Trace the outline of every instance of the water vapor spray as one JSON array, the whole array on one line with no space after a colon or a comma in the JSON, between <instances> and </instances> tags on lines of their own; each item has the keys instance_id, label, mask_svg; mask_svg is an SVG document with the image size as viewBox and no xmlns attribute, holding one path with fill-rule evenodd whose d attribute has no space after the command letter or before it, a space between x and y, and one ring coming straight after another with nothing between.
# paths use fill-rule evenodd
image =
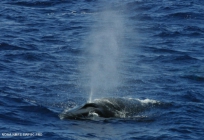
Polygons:
<instances>
[{"instance_id":1,"label":"water vapor spray","mask_svg":"<svg viewBox=\"0 0 204 140\"><path fill-rule=\"evenodd\" d=\"M88 60L89 58L87 65L88 70L85 72L88 73L89 80L90 92L89 102L91 102L93 98L98 98L110 96L110 94L114 94L119 86L121 81L119 72L120 58L121 48L120 47L122 43L123 27L123 22L122 18L121 13L114 11L110 10L106 10L95 15L96 20L96 24L94 24L91 32L90 35L86 41L88 53Z\"/></svg>"}]
</instances>

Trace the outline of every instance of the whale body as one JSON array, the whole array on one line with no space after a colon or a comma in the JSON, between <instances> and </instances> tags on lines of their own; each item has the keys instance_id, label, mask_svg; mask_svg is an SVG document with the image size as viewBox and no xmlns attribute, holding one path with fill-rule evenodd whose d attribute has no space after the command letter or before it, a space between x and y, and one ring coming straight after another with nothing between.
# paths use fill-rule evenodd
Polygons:
<instances>
[{"instance_id":1,"label":"whale body","mask_svg":"<svg viewBox=\"0 0 204 140\"><path fill-rule=\"evenodd\" d=\"M91 103L87 103L81 106L71 109L66 110L59 115L60 118L63 119L89 119L94 117L109 118L122 118L133 117L133 116L157 106L160 106L162 103L158 101L154 100L146 99L145 100L135 99L127 98L129 99L123 98L105 98L101 99L97 99L95 100Z\"/></svg>"}]
</instances>

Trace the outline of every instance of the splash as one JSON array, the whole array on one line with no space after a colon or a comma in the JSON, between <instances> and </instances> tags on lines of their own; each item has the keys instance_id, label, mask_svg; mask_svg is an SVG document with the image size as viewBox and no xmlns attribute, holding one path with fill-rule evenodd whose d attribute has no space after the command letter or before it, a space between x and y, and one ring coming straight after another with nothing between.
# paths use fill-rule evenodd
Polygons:
<instances>
[{"instance_id":1,"label":"splash","mask_svg":"<svg viewBox=\"0 0 204 140\"><path fill-rule=\"evenodd\" d=\"M89 69L85 72L88 73L89 77L90 94L89 101L90 102L95 98L99 98L108 96L109 92L110 93L116 92L116 90L119 86L121 81L119 72L120 60L120 44L122 44L122 40L123 30L124 29L123 24L121 13L115 12L116 11L107 10L109 11L101 12L95 15L96 17L96 23L94 24L91 32L90 35L86 41L87 45L88 55L89 61L88 59L87 69Z\"/></svg>"}]
</instances>

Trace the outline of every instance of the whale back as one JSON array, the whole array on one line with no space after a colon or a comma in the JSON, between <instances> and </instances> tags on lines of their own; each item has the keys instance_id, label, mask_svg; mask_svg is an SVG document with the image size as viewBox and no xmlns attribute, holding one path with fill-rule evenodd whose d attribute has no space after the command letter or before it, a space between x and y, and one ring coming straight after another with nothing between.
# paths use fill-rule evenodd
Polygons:
<instances>
[{"instance_id":1,"label":"whale back","mask_svg":"<svg viewBox=\"0 0 204 140\"><path fill-rule=\"evenodd\" d=\"M99 105L104 107L107 110L112 110L110 111L114 112L114 117L121 118L129 118L139 114L139 113L144 112L151 109L162 105L162 103L158 101L154 100L147 99L143 100L130 98L105 98L101 99L97 99L93 101L95 103Z\"/></svg>"},{"instance_id":2,"label":"whale back","mask_svg":"<svg viewBox=\"0 0 204 140\"><path fill-rule=\"evenodd\" d=\"M65 110L64 112L59 115L61 119L89 119L93 117L94 116L105 118L114 118L112 117L121 118L129 118L139 114L140 113L148 110L154 107L160 106L162 103L158 101L154 100L145 99L145 100L136 99L128 98L103 98L101 99L96 99L91 103L87 103L83 105L73 109L69 110Z\"/></svg>"}]
</instances>

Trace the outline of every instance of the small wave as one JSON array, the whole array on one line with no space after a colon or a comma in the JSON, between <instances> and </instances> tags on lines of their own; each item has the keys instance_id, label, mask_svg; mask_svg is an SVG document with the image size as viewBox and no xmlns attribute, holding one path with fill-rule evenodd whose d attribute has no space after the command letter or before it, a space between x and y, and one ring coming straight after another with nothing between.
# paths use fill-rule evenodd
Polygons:
<instances>
[{"instance_id":1,"label":"small wave","mask_svg":"<svg viewBox=\"0 0 204 140\"><path fill-rule=\"evenodd\" d=\"M170 37L174 37L182 35L180 31L176 31L172 32L173 31L169 31L165 30L167 31L162 31L159 33L153 36L163 37L161 38Z\"/></svg>"},{"instance_id":2,"label":"small wave","mask_svg":"<svg viewBox=\"0 0 204 140\"><path fill-rule=\"evenodd\" d=\"M5 58L8 60L18 60L33 61L37 61L46 60L50 60L54 59L54 57L46 53L38 53L30 51L27 51L23 52L9 53L5 54Z\"/></svg>"},{"instance_id":3,"label":"small wave","mask_svg":"<svg viewBox=\"0 0 204 140\"><path fill-rule=\"evenodd\" d=\"M172 37L172 38L179 37L191 37L202 36L203 34L203 29L195 26L196 27L192 26L188 26L186 27L172 31L169 27L162 27L158 33L158 30L154 36L155 37L167 38Z\"/></svg>"},{"instance_id":4,"label":"small wave","mask_svg":"<svg viewBox=\"0 0 204 140\"><path fill-rule=\"evenodd\" d=\"M148 51L156 53L160 53L163 54L164 53L175 54L179 54L180 52L172 49L166 48L162 47L164 48L150 47L146 47L144 48L147 52ZM162 43L164 44L167 42Z\"/></svg>"},{"instance_id":5,"label":"small wave","mask_svg":"<svg viewBox=\"0 0 204 140\"><path fill-rule=\"evenodd\" d=\"M193 61L197 60L197 59L186 54L186 55L177 56L174 60L177 61Z\"/></svg>"},{"instance_id":6,"label":"small wave","mask_svg":"<svg viewBox=\"0 0 204 140\"><path fill-rule=\"evenodd\" d=\"M153 8L151 7L153 6L151 2L151 5L150 3L148 4L143 1L138 0L140 1L135 1L126 3L126 8L130 10L131 8L131 11L142 12L143 11L147 11Z\"/></svg>"},{"instance_id":7,"label":"small wave","mask_svg":"<svg viewBox=\"0 0 204 140\"><path fill-rule=\"evenodd\" d=\"M183 75L185 76L181 76L181 77L186 79L195 81L199 82L204 83L204 76L198 75Z\"/></svg>"},{"instance_id":8,"label":"small wave","mask_svg":"<svg viewBox=\"0 0 204 140\"><path fill-rule=\"evenodd\" d=\"M187 100L193 102L197 102L204 103L203 101L204 97L201 93L191 90L192 91L189 91L182 96L186 99L184 100Z\"/></svg>"},{"instance_id":9,"label":"small wave","mask_svg":"<svg viewBox=\"0 0 204 140\"><path fill-rule=\"evenodd\" d=\"M150 15L146 14L139 14L141 15L136 15L130 18L133 20L140 20L141 21L152 20L152 17Z\"/></svg>"},{"instance_id":10,"label":"small wave","mask_svg":"<svg viewBox=\"0 0 204 140\"><path fill-rule=\"evenodd\" d=\"M183 19L191 19L197 17L199 17L201 15L196 13L190 12L176 12L178 13L173 13L168 15L168 17L172 18Z\"/></svg>"},{"instance_id":11,"label":"small wave","mask_svg":"<svg viewBox=\"0 0 204 140\"><path fill-rule=\"evenodd\" d=\"M135 7L143 4L143 2L141 1L134 1L132 2L126 3L126 7L129 9L135 8Z\"/></svg>"},{"instance_id":12,"label":"small wave","mask_svg":"<svg viewBox=\"0 0 204 140\"><path fill-rule=\"evenodd\" d=\"M19 123L22 125L22 124L25 125L32 125L35 123L33 121L29 120L24 120L26 119L22 116L19 116L19 115L13 112L2 112L0 113L0 117L3 121L4 119L4 123L16 123L14 124Z\"/></svg>"},{"instance_id":13,"label":"small wave","mask_svg":"<svg viewBox=\"0 0 204 140\"><path fill-rule=\"evenodd\" d=\"M184 35L186 35L190 37L190 36L194 37L198 36L202 36L204 31L204 29L201 28L197 26L187 26L185 27L184 27L183 31L182 31Z\"/></svg>"},{"instance_id":14,"label":"small wave","mask_svg":"<svg viewBox=\"0 0 204 140\"><path fill-rule=\"evenodd\" d=\"M8 4L21 6L32 7L41 7L39 8L43 7L41 8L53 6L60 3L60 1L55 1L45 0L43 1L24 1L10 2L6 3Z\"/></svg>"},{"instance_id":15,"label":"small wave","mask_svg":"<svg viewBox=\"0 0 204 140\"><path fill-rule=\"evenodd\" d=\"M197 26L186 26L185 28L184 26L184 31L188 31L197 32L204 32L204 28L201 28Z\"/></svg>"},{"instance_id":16,"label":"small wave","mask_svg":"<svg viewBox=\"0 0 204 140\"><path fill-rule=\"evenodd\" d=\"M25 48L14 45L3 42L1 43L0 44L0 51L11 50L28 50Z\"/></svg>"},{"instance_id":17,"label":"small wave","mask_svg":"<svg viewBox=\"0 0 204 140\"><path fill-rule=\"evenodd\" d=\"M174 64L179 63L180 65L181 61L183 63L191 63L196 61L199 59L197 59L186 54L187 55L180 55L174 54L176 55L172 54L169 54L165 55L157 55L153 57L145 56L144 55L144 60L143 58L142 62L156 62L156 61L161 62L165 62L176 63ZM178 51L177 53L179 53Z\"/></svg>"},{"instance_id":18,"label":"small wave","mask_svg":"<svg viewBox=\"0 0 204 140\"><path fill-rule=\"evenodd\" d=\"M185 18L190 14L186 13L178 12L177 13L173 13L168 16L172 17L183 18Z\"/></svg>"},{"instance_id":19,"label":"small wave","mask_svg":"<svg viewBox=\"0 0 204 140\"><path fill-rule=\"evenodd\" d=\"M22 104L20 105L26 104L22 98L17 96L17 95L5 92L7 91L5 90L9 90L7 89L12 90L8 87L5 87L1 89L4 89L4 91L1 91L1 95L0 98L1 96L0 103L3 104L5 106L12 106L10 105L15 106L17 106L15 105Z\"/></svg>"},{"instance_id":20,"label":"small wave","mask_svg":"<svg viewBox=\"0 0 204 140\"><path fill-rule=\"evenodd\" d=\"M160 55L155 57L150 60L152 61L167 62L168 62L176 64L176 63L180 63L178 64L183 63L191 63L196 61L199 60L186 54L184 55L180 55L174 54L176 55Z\"/></svg>"},{"instance_id":21,"label":"small wave","mask_svg":"<svg viewBox=\"0 0 204 140\"><path fill-rule=\"evenodd\" d=\"M42 58L36 55L37 54L27 53L18 53L16 54L7 54L6 53L5 58L7 58L7 60L15 60L13 59L17 60L16 59L20 60L21 58L21 60L32 61L37 61L42 60L39 58Z\"/></svg>"},{"instance_id":22,"label":"small wave","mask_svg":"<svg viewBox=\"0 0 204 140\"><path fill-rule=\"evenodd\" d=\"M25 105L27 106L22 106L18 107L18 110L26 112L44 114L54 116L56 115L54 112L47 108L43 106L35 105Z\"/></svg>"}]
</instances>

